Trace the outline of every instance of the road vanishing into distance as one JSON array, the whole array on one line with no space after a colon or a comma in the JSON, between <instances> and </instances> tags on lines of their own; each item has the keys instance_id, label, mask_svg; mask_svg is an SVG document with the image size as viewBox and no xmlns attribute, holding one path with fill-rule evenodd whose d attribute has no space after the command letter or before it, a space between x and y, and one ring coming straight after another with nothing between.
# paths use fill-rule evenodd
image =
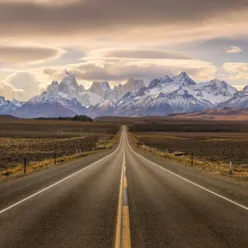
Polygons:
<instances>
[{"instance_id":1,"label":"road vanishing into distance","mask_svg":"<svg viewBox=\"0 0 248 248\"><path fill-rule=\"evenodd\" d=\"M248 209L246 204L231 196L226 192L221 190L222 184L205 177L199 178L195 170L189 169L176 165L169 161L161 165L155 162L155 159L145 157L129 144L126 128L123 127L119 145L112 153L105 152L87 157L35 173L19 179L0 184L0 248L63 248L67 247L80 248L173 248L181 247L186 248L210 248L244 248L248 247Z\"/></svg>"}]
</instances>

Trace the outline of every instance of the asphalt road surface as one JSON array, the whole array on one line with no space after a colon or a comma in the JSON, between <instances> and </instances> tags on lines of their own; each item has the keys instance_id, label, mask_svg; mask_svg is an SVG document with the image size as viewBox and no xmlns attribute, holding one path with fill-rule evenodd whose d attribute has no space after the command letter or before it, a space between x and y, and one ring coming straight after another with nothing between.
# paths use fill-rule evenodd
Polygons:
<instances>
[{"instance_id":1,"label":"asphalt road surface","mask_svg":"<svg viewBox=\"0 0 248 248\"><path fill-rule=\"evenodd\" d=\"M226 192L221 193L192 180L195 171L189 171L192 175L188 177L177 168L176 173L171 170L169 164L162 167L158 165L139 154L128 143L126 130L124 127L119 145L111 154L96 155L89 158L68 163L53 170L45 170L17 180L0 185L0 248L36 248L62 248L67 247L100 248L123 247L144 248L189 247L202 248L206 247L217 248L248 248L248 207L243 203L227 196ZM121 242L116 242L119 238Z\"/></svg>"}]
</instances>

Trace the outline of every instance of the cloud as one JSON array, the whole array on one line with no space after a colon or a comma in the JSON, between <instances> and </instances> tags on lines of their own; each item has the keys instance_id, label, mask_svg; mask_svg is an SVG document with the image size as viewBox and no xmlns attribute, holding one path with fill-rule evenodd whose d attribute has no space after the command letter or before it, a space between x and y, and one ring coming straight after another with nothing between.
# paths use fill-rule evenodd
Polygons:
<instances>
[{"instance_id":1,"label":"cloud","mask_svg":"<svg viewBox=\"0 0 248 248\"><path fill-rule=\"evenodd\" d=\"M6 100L11 100L15 99L22 98L23 94L24 94L23 90L19 89L15 89L12 85L7 82L3 82L5 81L1 82L0 83L0 96L4 96Z\"/></svg>"},{"instance_id":2,"label":"cloud","mask_svg":"<svg viewBox=\"0 0 248 248\"><path fill-rule=\"evenodd\" d=\"M105 58L133 59L177 59L188 60L193 59L185 53L177 51L173 51L155 50L148 50L128 49L97 49L91 51L88 55L90 59L92 57L93 59L98 58ZM84 58L82 59L87 59L87 58L88 57Z\"/></svg>"},{"instance_id":3,"label":"cloud","mask_svg":"<svg viewBox=\"0 0 248 248\"><path fill-rule=\"evenodd\" d=\"M62 1L66 4L58 4L58 1L45 1L50 4L35 4L36 1L27 0L17 1L0 1L0 33L4 35L4 39L16 37L24 40L28 37L34 41L59 42L63 43L76 42L82 44L82 39L96 41L103 43L107 41L130 42L141 41L145 43L149 41L155 43L158 41L166 43L180 40L204 39L204 37L213 37L234 34L243 34L246 29L246 19L248 11L248 1L240 0L235 1L231 0L186 0L182 1L178 0L111 0L94 0ZM228 23L225 21L228 15Z\"/></svg>"},{"instance_id":4,"label":"cloud","mask_svg":"<svg viewBox=\"0 0 248 248\"><path fill-rule=\"evenodd\" d=\"M230 79L243 80L247 80L248 78L248 63L226 63L222 65L222 69L227 73L228 73Z\"/></svg>"},{"instance_id":5,"label":"cloud","mask_svg":"<svg viewBox=\"0 0 248 248\"><path fill-rule=\"evenodd\" d=\"M238 53L242 52L242 49L240 47L234 46L232 46L225 50L226 52L227 53Z\"/></svg>"},{"instance_id":6,"label":"cloud","mask_svg":"<svg viewBox=\"0 0 248 248\"><path fill-rule=\"evenodd\" d=\"M116 83L128 80L128 78L132 77L137 78L142 78L148 81L152 80L152 79L164 76L166 74L173 76L183 71L187 72L195 78L199 80L206 80L214 78L215 74L215 67L210 63L198 60L154 59L139 60L133 59L122 60L116 59L108 59L106 60L103 59L99 60L92 60L82 63L68 65L68 70L74 73L79 80L90 82L91 81L109 81L113 83ZM44 68L42 72L53 79L62 78L64 75L64 67L54 67L52 68Z\"/></svg>"},{"instance_id":7,"label":"cloud","mask_svg":"<svg viewBox=\"0 0 248 248\"><path fill-rule=\"evenodd\" d=\"M54 6L60 6L67 5L73 3L81 1L79 0L61 0L57 1L51 0L0 0L0 3L10 3L27 4L43 5Z\"/></svg>"},{"instance_id":8,"label":"cloud","mask_svg":"<svg viewBox=\"0 0 248 248\"><path fill-rule=\"evenodd\" d=\"M12 46L0 45L0 52L1 56L0 58L0 62L5 63L15 64L18 63L40 63L49 60L55 59L59 57L63 54L65 53L65 51L61 49L57 49L44 47L20 46Z\"/></svg>"},{"instance_id":9,"label":"cloud","mask_svg":"<svg viewBox=\"0 0 248 248\"><path fill-rule=\"evenodd\" d=\"M43 84L41 82L37 80L35 75L29 72L24 72L26 71L22 72L17 72L12 74L6 78L6 80L13 88L17 88L24 92L23 93L20 97L20 95L15 99L20 100L28 100L34 96L40 94L40 90L41 91L39 86Z\"/></svg>"}]
</instances>

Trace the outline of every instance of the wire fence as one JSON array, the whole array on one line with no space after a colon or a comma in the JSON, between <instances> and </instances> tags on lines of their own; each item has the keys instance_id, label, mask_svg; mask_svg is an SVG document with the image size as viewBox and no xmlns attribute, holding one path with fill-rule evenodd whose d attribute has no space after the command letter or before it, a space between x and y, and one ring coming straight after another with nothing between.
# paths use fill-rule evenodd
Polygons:
<instances>
[{"instance_id":1,"label":"wire fence","mask_svg":"<svg viewBox=\"0 0 248 248\"><path fill-rule=\"evenodd\" d=\"M39 147L39 142L31 147L30 146L21 148L22 147L18 147L10 146L9 148L10 152L8 149L2 149L0 152L0 172L6 170L11 169L17 166L27 166L32 163L36 163L51 160L55 163L59 159L64 157L73 156L78 156L85 152L91 151L96 149L96 145L99 140L99 136L95 135L95 136L86 137L82 139L72 140L69 142L58 142L56 145L55 143L41 144Z\"/></svg>"}]
</instances>

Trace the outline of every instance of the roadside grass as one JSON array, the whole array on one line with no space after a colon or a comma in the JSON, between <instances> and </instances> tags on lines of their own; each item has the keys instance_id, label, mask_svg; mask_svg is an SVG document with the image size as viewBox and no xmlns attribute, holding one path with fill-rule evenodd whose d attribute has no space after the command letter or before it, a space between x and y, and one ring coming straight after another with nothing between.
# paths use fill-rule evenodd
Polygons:
<instances>
[{"instance_id":1,"label":"roadside grass","mask_svg":"<svg viewBox=\"0 0 248 248\"><path fill-rule=\"evenodd\" d=\"M0 180L3 179L16 177L20 177L25 176L24 171L24 166L23 164L19 164L12 168L1 171L0 176ZM25 174L29 174L35 171L37 171L53 166L55 166L54 159L50 159L48 160L37 162L30 162L27 166L27 173ZM90 151L92 152L87 152L83 153L80 155L76 155L66 156L60 157L56 159L56 165L58 165L64 162L72 160L81 158L87 156L92 155L97 153L99 151Z\"/></svg>"},{"instance_id":2,"label":"roadside grass","mask_svg":"<svg viewBox=\"0 0 248 248\"><path fill-rule=\"evenodd\" d=\"M158 149L159 148L149 146L140 141L135 134L131 133L130 137L132 142L135 146L135 147L155 156L156 156L168 159L180 164L187 166L192 166L198 169L203 170L212 174L228 177L234 179L238 181L248 181L248 166L242 163L237 165L235 163L233 166L232 175L230 175L229 164L221 160L211 161L206 160L194 155L193 158L193 166L192 163L192 156L191 152L187 153L180 151L166 151ZM218 139L222 141L222 138Z\"/></svg>"},{"instance_id":3,"label":"roadside grass","mask_svg":"<svg viewBox=\"0 0 248 248\"><path fill-rule=\"evenodd\" d=\"M27 174L53 165L55 156L57 159L57 163L59 164L66 161L72 160L77 158L80 150L81 157L97 153L101 150L111 149L117 142L120 136L120 124L96 122L91 123L51 120L11 120L0 122L0 179L4 179L23 175L23 169L24 159L27 159L28 165L27 170Z\"/></svg>"},{"instance_id":4,"label":"roadside grass","mask_svg":"<svg viewBox=\"0 0 248 248\"><path fill-rule=\"evenodd\" d=\"M24 174L24 164L22 163L16 164L16 166L0 171L0 180L3 180L13 178L18 178L40 170L54 166L57 166L64 163L65 162L74 160L82 158L88 156L96 154L104 150L109 150L113 148L118 142L120 138L120 131L116 134L111 136L111 138L106 138L106 137L102 139L97 143L96 144L95 148L90 151L82 152L80 153L67 156L63 156L56 158L56 165L55 163L55 159L49 159L42 161L32 161L27 165L26 170L26 174Z\"/></svg>"}]
</instances>

